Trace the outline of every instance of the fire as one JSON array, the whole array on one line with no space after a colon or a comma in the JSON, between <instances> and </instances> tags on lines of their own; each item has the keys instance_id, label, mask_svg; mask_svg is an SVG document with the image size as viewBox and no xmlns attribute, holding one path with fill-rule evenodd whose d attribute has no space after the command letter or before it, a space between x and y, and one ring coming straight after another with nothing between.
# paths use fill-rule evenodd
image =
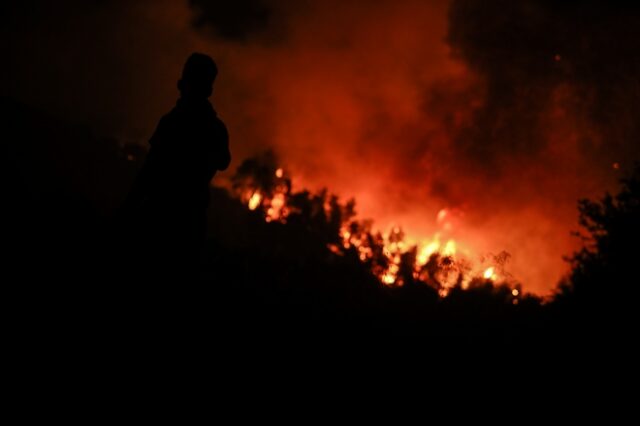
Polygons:
<instances>
[{"instance_id":1,"label":"fire","mask_svg":"<svg viewBox=\"0 0 640 426\"><path fill-rule=\"evenodd\" d=\"M422 248L417 256L417 263L422 266L426 264L431 255L437 252L440 248L440 244L436 235L436 239L428 243Z\"/></svg>"},{"instance_id":2,"label":"fire","mask_svg":"<svg viewBox=\"0 0 640 426\"><path fill-rule=\"evenodd\" d=\"M442 208L435 216L435 223L439 229L432 237L417 241L407 238L402 228L394 226L385 234L374 232L360 221L349 218L342 224L338 232L339 240L326 246L336 256L343 256L349 251L354 251L358 259L369 267L371 271L384 286L404 286L407 279L413 279L435 287L441 297L446 297L455 286L460 286L464 290L468 289L476 277L496 282L499 278L496 272L497 265L503 265L508 257L508 253L491 256L491 265L481 266L486 262L482 258L474 267L469 260L472 252L468 247L462 246L451 236L458 212ZM277 168L272 172L277 178L273 187L243 189L241 193L251 211L260 209L266 222L286 222L292 208L290 204L291 186L282 168ZM336 207L330 201L325 201L323 206L326 216L330 216ZM520 290L513 288L511 293L515 301L520 294Z\"/></svg>"},{"instance_id":3,"label":"fire","mask_svg":"<svg viewBox=\"0 0 640 426\"><path fill-rule=\"evenodd\" d=\"M262 195L257 191L255 191L250 198L248 204L248 206L250 210L255 210L260 206L262 199Z\"/></svg>"},{"instance_id":4,"label":"fire","mask_svg":"<svg viewBox=\"0 0 640 426\"><path fill-rule=\"evenodd\" d=\"M496 280L497 276L495 273L495 268L493 267L488 267L484 272L483 277L488 280Z\"/></svg>"},{"instance_id":5,"label":"fire","mask_svg":"<svg viewBox=\"0 0 640 426\"><path fill-rule=\"evenodd\" d=\"M287 215L288 215L288 211L285 206L286 204L286 199L285 194L281 193L276 193L270 201L270 206L267 211L267 215L266 220L270 222L279 220L284 222Z\"/></svg>"},{"instance_id":6,"label":"fire","mask_svg":"<svg viewBox=\"0 0 640 426\"><path fill-rule=\"evenodd\" d=\"M456 253L456 244L454 240L448 240L442 252L443 255L448 256L454 256Z\"/></svg>"},{"instance_id":7,"label":"fire","mask_svg":"<svg viewBox=\"0 0 640 426\"><path fill-rule=\"evenodd\" d=\"M395 283L396 277L392 276L394 275L389 272L386 272L382 277L381 281L385 284L388 285L392 285Z\"/></svg>"}]
</instances>

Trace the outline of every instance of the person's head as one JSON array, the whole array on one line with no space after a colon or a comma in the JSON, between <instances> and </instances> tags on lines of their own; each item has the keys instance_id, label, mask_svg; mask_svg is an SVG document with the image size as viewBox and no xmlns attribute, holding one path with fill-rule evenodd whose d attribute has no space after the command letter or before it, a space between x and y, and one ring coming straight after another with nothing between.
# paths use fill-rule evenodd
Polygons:
<instances>
[{"instance_id":1,"label":"person's head","mask_svg":"<svg viewBox=\"0 0 640 426\"><path fill-rule=\"evenodd\" d=\"M199 99L198 98L206 99L212 94L213 84L217 75L218 71L217 67L213 59L207 55L199 53L193 53L187 60L184 66L181 79L178 82L178 88L183 98Z\"/></svg>"}]
</instances>

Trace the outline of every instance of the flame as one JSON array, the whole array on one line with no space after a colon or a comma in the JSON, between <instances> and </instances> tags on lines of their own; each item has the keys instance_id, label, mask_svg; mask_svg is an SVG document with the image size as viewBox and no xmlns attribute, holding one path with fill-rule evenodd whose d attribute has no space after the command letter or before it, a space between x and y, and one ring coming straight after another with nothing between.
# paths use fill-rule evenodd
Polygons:
<instances>
[{"instance_id":1,"label":"flame","mask_svg":"<svg viewBox=\"0 0 640 426\"><path fill-rule=\"evenodd\" d=\"M396 263L392 263L389 267L387 271L382 275L381 280L385 285L401 284L397 280L397 275L399 271L399 265ZM399 258L394 258L394 260L399 262Z\"/></svg>"},{"instance_id":2,"label":"flame","mask_svg":"<svg viewBox=\"0 0 640 426\"><path fill-rule=\"evenodd\" d=\"M456 244L454 240L449 240L446 244L442 252L443 255L448 256L454 256L456 253Z\"/></svg>"},{"instance_id":3,"label":"flame","mask_svg":"<svg viewBox=\"0 0 640 426\"><path fill-rule=\"evenodd\" d=\"M260 206L262 199L262 195L257 191L255 191L250 198L248 204L248 206L250 210L255 210Z\"/></svg>"},{"instance_id":4,"label":"flame","mask_svg":"<svg viewBox=\"0 0 640 426\"><path fill-rule=\"evenodd\" d=\"M273 197L269 202L270 206L267 211L266 220L270 222L280 220L281 222L285 222L285 219L288 214L288 210L286 208L286 198L285 194L281 193L276 193Z\"/></svg>"},{"instance_id":5,"label":"flame","mask_svg":"<svg viewBox=\"0 0 640 426\"><path fill-rule=\"evenodd\" d=\"M483 274L483 277L488 280L494 280L498 277L497 276L495 273L495 269L494 267L490 267L486 269Z\"/></svg>"},{"instance_id":6,"label":"flame","mask_svg":"<svg viewBox=\"0 0 640 426\"><path fill-rule=\"evenodd\" d=\"M395 283L396 277L392 274L389 272L385 272L387 273L384 273L381 280L384 284L388 285L392 285Z\"/></svg>"},{"instance_id":7,"label":"flame","mask_svg":"<svg viewBox=\"0 0 640 426\"><path fill-rule=\"evenodd\" d=\"M426 264L431 255L432 255L438 251L440 247L440 243L437 235L434 240L424 245L422 249L419 252L417 256L417 263L421 266Z\"/></svg>"},{"instance_id":8,"label":"flame","mask_svg":"<svg viewBox=\"0 0 640 426\"><path fill-rule=\"evenodd\" d=\"M454 286L460 285L463 290L468 289L474 277L483 277L487 280L497 281L496 266L489 266L483 270L482 262L470 267L467 259L472 253L462 245L462 250L457 241L448 235L453 227L452 222L460 214L454 210L440 209L434 219L439 228L431 238L415 241L406 237L402 228L394 226L385 234L378 234L381 239L371 242L371 229L364 230L358 226L357 220L343 224L339 232L340 241L328 244L326 248L336 255L343 256L349 250L355 250L358 259L367 265L382 284L389 286L402 286L406 277L399 274L402 262L409 258L404 255L415 249L415 259L413 265L405 265L413 268L413 278L436 287L441 297L446 297ZM249 210L261 209L266 222L276 222L285 223L290 212L288 202L290 187L280 181L268 195L255 188L244 191ZM424 269L434 255L438 255L435 259L438 263L436 267L437 272L433 272L433 268ZM279 179L284 179L284 169L278 168L274 175ZM519 289L512 289L511 293L515 301L520 293ZM325 208L329 214L333 206L326 202Z\"/></svg>"}]
</instances>

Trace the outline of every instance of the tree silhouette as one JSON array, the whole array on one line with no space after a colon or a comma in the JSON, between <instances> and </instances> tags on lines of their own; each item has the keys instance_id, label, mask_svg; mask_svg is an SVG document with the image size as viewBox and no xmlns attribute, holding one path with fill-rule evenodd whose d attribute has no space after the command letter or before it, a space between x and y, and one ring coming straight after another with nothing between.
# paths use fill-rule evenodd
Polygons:
<instances>
[{"instance_id":1,"label":"tree silhouette","mask_svg":"<svg viewBox=\"0 0 640 426\"><path fill-rule=\"evenodd\" d=\"M635 293L638 282L638 244L640 240L640 165L637 165L630 177L621 180L622 187L617 195L606 194L602 199L595 201L585 199L579 202L580 224L586 233L578 234L584 241L583 248L568 258L572 265L572 271L566 282L560 286L556 299L557 303L567 304L592 311L596 310L614 312L616 308L634 300L631 294Z\"/></svg>"}]
</instances>

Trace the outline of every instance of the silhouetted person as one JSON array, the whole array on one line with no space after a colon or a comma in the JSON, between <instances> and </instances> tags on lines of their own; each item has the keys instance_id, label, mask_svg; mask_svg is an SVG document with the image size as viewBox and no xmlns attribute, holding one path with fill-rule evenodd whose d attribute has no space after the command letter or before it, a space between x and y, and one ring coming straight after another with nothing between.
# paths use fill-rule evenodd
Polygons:
<instances>
[{"instance_id":1,"label":"silhouetted person","mask_svg":"<svg viewBox=\"0 0 640 426\"><path fill-rule=\"evenodd\" d=\"M226 170L230 162L227 129L216 113L208 99L211 95L217 72L216 63L207 55L194 53L187 60L178 84L180 95L175 107L161 119L150 141L150 149L141 170L125 203L124 212L128 220L132 243L127 249L132 259L149 278L194 278L197 274L197 268L200 254L206 235L206 213L209 202L209 184L217 170Z\"/></svg>"}]
</instances>

